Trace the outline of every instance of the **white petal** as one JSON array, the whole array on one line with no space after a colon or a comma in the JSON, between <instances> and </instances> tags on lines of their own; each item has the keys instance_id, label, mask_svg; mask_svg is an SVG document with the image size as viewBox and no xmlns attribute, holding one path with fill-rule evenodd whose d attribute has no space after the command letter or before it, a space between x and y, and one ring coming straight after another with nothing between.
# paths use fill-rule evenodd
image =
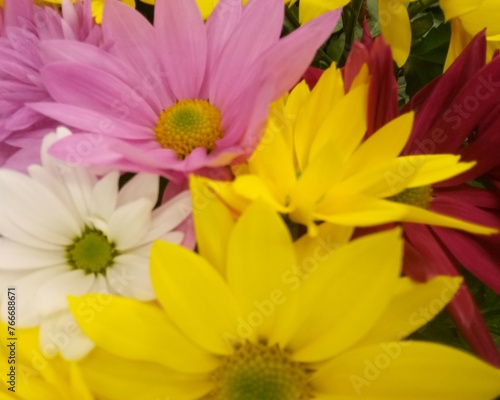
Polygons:
<instances>
[{"instance_id":1,"label":"white petal","mask_svg":"<svg viewBox=\"0 0 500 400\"><path fill-rule=\"evenodd\" d=\"M28 167L29 175L36 181L47 188L58 197L59 200L64 203L64 204L75 218L79 221L81 227L83 227L83 222L82 217L79 212L74 203L66 186L55 176L48 170L39 165L32 165Z\"/></svg>"},{"instance_id":2,"label":"white petal","mask_svg":"<svg viewBox=\"0 0 500 400\"><path fill-rule=\"evenodd\" d=\"M86 274L81 270L69 270L53 278L44 284L40 285L35 298L35 303L40 315L47 316L51 314L62 310L68 308L67 295L81 296L88 293L95 280L95 274Z\"/></svg>"},{"instance_id":3,"label":"white petal","mask_svg":"<svg viewBox=\"0 0 500 400\"><path fill-rule=\"evenodd\" d=\"M123 251L137 246L148 231L151 220L151 209L154 206L148 199L142 198L131 203L129 203L119 208L114 212L109 221L108 235L109 239L115 242L119 251Z\"/></svg>"},{"instance_id":4,"label":"white petal","mask_svg":"<svg viewBox=\"0 0 500 400\"><path fill-rule=\"evenodd\" d=\"M40 286L50 281L59 275L67 271L68 267L64 265L54 266L55 267L46 268L28 272L21 278L17 281L11 282L12 286L16 287L17 299L17 318L16 325L20 328L30 328L38 325L40 321L40 315L36 303L36 294ZM3 322L7 321L7 307L2 307L1 313ZM6 295L5 291L2 303L5 304Z\"/></svg>"},{"instance_id":5,"label":"white petal","mask_svg":"<svg viewBox=\"0 0 500 400\"><path fill-rule=\"evenodd\" d=\"M185 235L183 232L179 231L171 231L159 238L161 240L180 245L184 239Z\"/></svg>"},{"instance_id":6,"label":"white petal","mask_svg":"<svg viewBox=\"0 0 500 400\"><path fill-rule=\"evenodd\" d=\"M79 168L74 168L59 175L59 179L64 183L78 212L84 219L90 215L90 205L92 201L92 190L97 181L96 177L86 170Z\"/></svg>"},{"instance_id":7,"label":"white petal","mask_svg":"<svg viewBox=\"0 0 500 400\"><path fill-rule=\"evenodd\" d=\"M118 206L121 206L139 199L140 198L146 198L150 200L152 204L156 204L159 193L159 176L145 173L139 173L129 180L121 189L118 195Z\"/></svg>"},{"instance_id":8,"label":"white petal","mask_svg":"<svg viewBox=\"0 0 500 400\"><path fill-rule=\"evenodd\" d=\"M65 245L70 243L72 238L80 233L80 225L71 213L57 197L44 186L26 175L5 169L0 171L0 214L19 225L24 231L53 243Z\"/></svg>"},{"instance_id":9,"label":"white petal","mask_svg":"<svg viewBox=\"0 0 500 400\"><path fill-rule=\"evenodd\" d=\"M155 210L154 210L152 218L151 226L148 233L141 242L140 244L145 244L165 235L168 232L172 230L176 227L192 213L191 195L189 191L184 191L172 199Z\"/></svg>"},{"instance_id":10,"label":"white petal","mask_svg":"<svg viewBox=\"0 0 500 400\"><path fill-rule=\"evenodd\" d=\"M61 164L60 160L56 159L48 154L48 150L50 146L59 140L72 134L70 130L64 127L58 127L55 132L48 133L43 139L41 146L41 157L42 165L48 170L52 172L58 172Z\"/></svg>"},{"instance_id":11,"label":"white petal","mask_svg":"<svg viewBox=\"0 0 500 400\"><path fill-rule=\"evenodd\" d=\"M67 360L77 360L82 358L90 352L95 344L87 337L84 334L69 310L64 310L44 318L40 325L40 347L44 355L50 358L59 353Z\"/></svg>"},{"instance_id":12,"label":"white petal","mask_svg":"<svg viewBox=\"0 0 500 400\"><path fill-rule=\"evenodd\" d=\"M20 269L31 269L63 264L66 263L64 249L62 246L59 250L46 250L40 249L15 242L6 238L0 238L0 268L3 269L13 270Z\"/></svg>"},{"instance_id":13,"label":"white petal","mask_svg":"<svg viewBox=\"0 0 500 400\"><path fill-rule=\"evenodd\" d=\"M124 297L134 298L143 301L149 301L156 298L151 282L149 267L149 258L138 256L134 254L124 254L116 258L116 262L114 266L107 271L107 280L114 292Z\"/></svg>"},{"instance_id":14,"label":"white petal","mask_svg":"<svg viewBox=\"0 0 500 400\"><path fill-rule=\"evenodd\" d=\"M119 173L117 170L106 175L96 183L93 189L91 208L91 213L95 218L95 216L104 220L108 220L112 214L116 206L117 201L118 187Z\"/></svg>"},{"instance_id":15,"label":"white petal","mask_svg":"<svg viewBox=\"0 0 500 400\"><path fill-rule=\"evenodd\" d=\"M89 290L88 293L98 293L109 294L110 290L108 286L107 279L102 274L98 274L96 277L94 282L92 286Z\"/></svg>"},{"instance_id":16,"label":"white petal","mask_svg":"<svg viewBox=\"0 0 500 400\"><path fill-rule=\"evenodd\" d=\"M61 245L50 242L43 238L35 236L31 233L27 232L20 227L11 216L3 215L0 211L0 235L4 236L14 241L26 244L26 245L46 250L57 250L61 249Z\"/></svg>"}]
</instances>

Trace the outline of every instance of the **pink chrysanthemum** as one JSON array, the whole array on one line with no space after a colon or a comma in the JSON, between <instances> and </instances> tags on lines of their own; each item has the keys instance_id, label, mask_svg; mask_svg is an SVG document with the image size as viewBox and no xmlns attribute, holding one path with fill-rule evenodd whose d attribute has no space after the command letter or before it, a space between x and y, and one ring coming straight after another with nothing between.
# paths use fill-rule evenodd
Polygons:
<instances>
[{"instance_id":1,"label":"pink chrysanthemum","mask_svg":"<svg viewBox=\"0 0 500 400\"><path fill-rule=\"evenodd\" d=\"M102 37L101 29L93 23L90 7L90 0L78 0L75 4L70 0L63 1L62 13L51 7L43 7L35 5L33 0L6 0L3 12L0 16L0 90L2 94L0 102L0 166L23 170L30 164L39 162L41 140L47 132L53 130L56 125L54 121L26 106L27 102L52 101L41 80L40 73L43 61L39 53L40 44L47 40L57 39L86 42L92 45L98 45Z\"/></svg>"},{"instance_id":2,"label":"pink chrysanthemum","mask_svg":"<svg viewBox=\"0 0 500 400\"><path fill-rule=\"evenodd\" d=\"M240 0L221 1L205 24L194 0L164 0L156 2L154 27L138 12L115 0L108 0L105 6L102 25L107 51L76 43L55 42L44 44L44 56L53 62L42 70L43 81L52 97L60 104L56 107L49 103L32 104L33 109L84 132L51 147L52 154L70 162L88 165L105 165L122 170L159 173L180 183L190 171L216 178L223 178L224 167L232 162L241 161L250 154L259 140L267 117L269 104L283 94L296 83L312 60L316 50L330 34L341 11L328 14L306 25L284 38L280 39L284 15L283 0L252 0L243 8Z\"/></svg>"}]
</instances>

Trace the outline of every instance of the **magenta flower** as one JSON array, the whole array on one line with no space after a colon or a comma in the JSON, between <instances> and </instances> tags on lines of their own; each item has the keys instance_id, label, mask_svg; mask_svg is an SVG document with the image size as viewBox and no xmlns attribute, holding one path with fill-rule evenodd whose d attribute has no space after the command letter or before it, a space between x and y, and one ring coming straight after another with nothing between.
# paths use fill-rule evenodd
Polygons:
<instances>
[{"instance_id":1,"label":"magenta flower","mask_svg":"<svg viewBox=\"0 0 500 400\"><path fill-rule=\"evenodd\" d=\"M477 36L469 46L446 72L415 95L404 111L417 110L412 136L402 154L438 154L443 153L460 154L463 161L477 161L475 167L459 176L401 197L399 201L412 201L426 205L429 210L479 224L500 228L500 199L497 192L471 187L467 182L487 174L498 174L500 163L497 152L500 145L500 119L498 115L500 100L500 57L485 65L486 40L484 33ZM453 229L421 224L403 223L405 243L404 273L418 280L427 280L438 275L461 276L460 266L464 267L498 293L500 293L500 235L478 236ZM368 123L369 135L397 116L397 84L393 76L393 65L389 48L379 41L365 45L357 44L347 64L345 74L348 84L365 61L369 64L373 78L370 90ZM459 293L447 307L458 328L477 354L493 364L500 366L500 355L468 288L464 283ZM420 202L419 194L425 196L431 195L430 201Z\"/></svg>"},{"instance_id":2,"label":"magenta flower","mask_svg":"<svg viewBox=\"0 0 500 400\"><path fill-rule=\"evenodd\" d=\"M80 44L55 42L44 44L44 56L53 62L42 70L43 81L52 97L59 103L57 107L43 101L32 105L33 109L84 132L51 147L52 154L69 162L91 165L102 165L134 172L142 171L161 174L178 182L183 181L187 173L194 172L221 179L227 176L224 167L233 162L240 162L250 155L260 138L267 118L269 104L282 95L296 83L312 60L316 50L328 37L338 19L340 11L334 11L306 25L284 38L280 38L284 14L283 0L253 0L243 7L240 0L222 0L205 24L194 0L164 0L156 2L154 27L138 12L115 0L108 0L105 6L102 25L105 42L109 52Z\"/></svg>"},{"instance_id":3,"label":"magenta flower","mask_svg":"<svg viewBox=\"0 0 500 400\"><path fill-rule=\"evenodd\" d=\"M59 39L85 42L97 46L102 37L100 27L94 25L90 7L90 0L79 0L74 4L69 0L63 1L62 16L55 8L36 6L32 0L5 0L4 12L0 17L0 90L2 94L0 102L0 166L23 170L30 164L39 162L41 140L45 134L53 130L56 125L54 121L26 106L27 102L52 101L44 86L40 76L40 70L44 62L39 53L40 44L45 40Z\"/></svg>"}]
</instances>

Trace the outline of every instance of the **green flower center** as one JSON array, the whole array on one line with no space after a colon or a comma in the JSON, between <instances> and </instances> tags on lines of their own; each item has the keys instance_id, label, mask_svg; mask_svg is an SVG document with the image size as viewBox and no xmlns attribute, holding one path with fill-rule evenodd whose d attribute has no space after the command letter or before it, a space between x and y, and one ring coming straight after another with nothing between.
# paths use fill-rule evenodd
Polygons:
<instances>
[{"instance_id":1,"label":"green flower center","mask_svg":"<svg viewBox=\"0 0 500 400\"><path fill-rule=\"evenodd\" d=\"M407 189L400 193L396 195L389 198L388 199L396 202L410 205L422 208L427 209L429 205L433 198L432 195L433 191L431 186L423 186L419 187Z\"/></svg>"},{"instance_id":2,"label":"green flower center","mask_svg":"<svg viewBox=\"0 0 500 400\"><path fill-rule=\"evenodd\" d=\"M263 343L258 344L246 343L236 349L233 355L225 358L221 366L213 373L212 378L216 388L202 399L205 400L305 400L314 398L309 380L312 371L306 368L304 364L298 363L291 360L288 354L277 346L269 347Z\"/></svg>"},{"instance_id":3,"label":"green flower center","mask_svg":"<svg viewBox=\"0 0 500 400\"><path fill-rule=\"evenodd\" d=\"M204 147L207 151L211 151L215 146L215 142L222 137L223 133L221 126L221 115L218 109L205 100L193 99L179 101L172 106L165 109L161 114L154 130L156 134L156 140L165 148L173 149L181 160L193 151L196 147Z\"/></svg>"},{"instance_id":4,"label":"green flower center","mask_svg":"<svg viewBox=\"0 0 500 400\"><path fill-rule=\"evenodd\" d=\"M93 228L86 227L81 236L74 239L73 243L66 248L66 259L73 269L80 269L84 270L86 274L94 273L95 274L105 274L106 269L114 264L114 259L118 254L115 243L109 241L105 234L101 231Z\"/></svg>"}]
</instances>

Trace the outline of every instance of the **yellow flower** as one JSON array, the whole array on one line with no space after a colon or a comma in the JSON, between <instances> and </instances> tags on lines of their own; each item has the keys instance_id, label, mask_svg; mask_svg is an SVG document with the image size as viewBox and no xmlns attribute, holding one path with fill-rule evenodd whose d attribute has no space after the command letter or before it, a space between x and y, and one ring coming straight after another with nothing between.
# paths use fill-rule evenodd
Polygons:
<instances>
[{"instance_id":1,"label":"yellow flower","mask_svg":"<svg viewBox=\"0 0 500 400\"><path fill-rule=\"evenodd\" d=\"M91 7L92 5L92 14L98 24L100 24L102 21L103 10L104 6L105 0L92 0ZM134 8L135 8L135 0L121 0L121 1L130 6ZM47 3L50 3L61 4L62 0L43 0ZM154 4L149 1L142 1L150 4Z\"/></svg>"},{"instance_id":2,"label":"yellow flower","mask_svg":"<svg viewBox=\"0 0 500 400\"><path fill-rule=\"evenodd\" d=\"M0 399L7 400L95 400L83 379L80 369L75 363L65 361L60 357L48 358L43 355L38 344L39 333L37 329L9 329L6 324L0 323L0 361L2 376L0 383ZM2 303L2 307L7 306Z\"/></svg>"},{"instance_id":3,"label":"yellow flower","mask_svg":"<svg viewBox=\"0 0 500 400\"><path fill-rule=\"evenodd\" d=\"M351 230L322 225L319 236L315 239L305 236L293 244L284 221L266 204L256 203L249 207L236 223L229 212L216 198L208 197L196 182L192 187L195 194L195 219L200 255L181 247L158 241L152 247L151 272L155 290L163 310L156 305L112 296L92 295L69 299L73 312L84 331L103 348L81 362L83 373L98 396L111 400L197 399L210 400L248 399L271 400L386 398L419 399L488 400L500 393L500 371L466 353L437 344L400 341L403 337L418 329L436 315L454 295L461 282L460 278L438 277L425 284L418 284L401 277L402 240L398 229L369 236L347 243ZM98 311L89 316L84 311L87 306L102 303Z\"/></svg>"},{"instance_id":4,"label":"yellow flower","mask_svg":"<svg viewBox=\"0 0 500 400\"><path fill-rule=\"evenodd\" d=\"M488 59L491 59L495 50L500 48L500 26L498 22L500 19L500 3L496 0L469 0L465 1L449 0L440 0L440 6L445 14L446 20L451 20L452 33L450 45L444 69L448 68L470 42L475 35L486 28L486 32L488 39Z\"/></svg>"},{"instance_id":5,"label":"yellow flower","mask_svg":"<svg viewBox=\"0 0 500 400\"><path fill-rule=\"evenodd\" d=\"M403 221L437 225L467 230L475 233L494 234L494 230L431 212L425 208L432 198L430 185L468 170L474 163L460 163L458 156L450 155L410 156L398 157L412 131L413 113L402 115L365 140L368 99L367 69L363 69L352 89L345 95L341 72L333 66L325 72L311 93L303 81L286 97L273 105L267 129L260 145L249 160L247 169L238 170L234 182L206 181L208 185L233 208L240 212L254 200L261 199L283 214L288 214L293 221L306 225L314 236L316 228L315 221L325 221L336 224L355 226L371 226L396 221Z\"/></svg>"}]
</instances>

